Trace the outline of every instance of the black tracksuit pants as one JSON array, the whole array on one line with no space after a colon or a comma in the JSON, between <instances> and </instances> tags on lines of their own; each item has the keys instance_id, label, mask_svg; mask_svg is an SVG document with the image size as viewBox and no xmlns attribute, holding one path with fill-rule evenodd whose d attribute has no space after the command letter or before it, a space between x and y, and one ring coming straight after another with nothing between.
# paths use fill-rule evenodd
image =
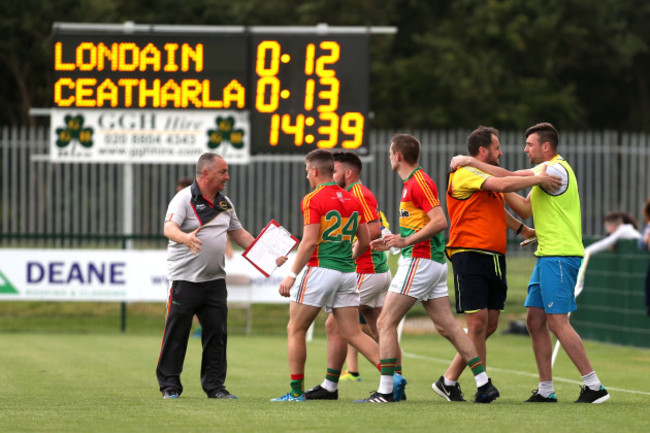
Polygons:
<instances>
[{"instance_id":1,"label":"black tracksuit pants","mask_svg":"<svg viewBox=\"0 0 650 433\"><path fill-rule=\"evenodd\" d=\"M227 339L227 291L224 278L201 283L195 283L184 281L174 281L170 290L167 308L167 314L162 345L156 372L161 392L168 391L177 391L180 395L183 389L180 379L192 325L193 317L196 313L202 329L202 345L201 382L203 390L209 395L216 391L225 389L225 382L227 367L226 355Z\"/></svg>"}]
</instances>

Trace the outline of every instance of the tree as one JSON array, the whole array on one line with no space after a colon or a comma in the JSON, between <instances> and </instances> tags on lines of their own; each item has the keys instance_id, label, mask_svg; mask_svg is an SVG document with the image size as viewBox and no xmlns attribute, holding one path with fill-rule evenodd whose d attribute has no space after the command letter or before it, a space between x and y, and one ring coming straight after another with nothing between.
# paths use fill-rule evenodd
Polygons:
<instances>
[{"instance_id":1,"label":"tree","mask_svg":"<svg viewBox=\"0 0 650 433\"><path fill-rule=\"evenodd\" d=\"M636 116L629 110L629 100L647 101L648 92L644 87L648 70L641 68L639 74L632 74L633 65L648 57L647 45L648 33L640 24L645 20L634 17L641 13L648 17L648 6L638 7L613 0L594 2L578 0L553 0L545 2L529 2L524 0L490 1L459 0L446 2L437 2L421 15L430 21L426 28L416 25L406 26L414 17L404 14L398 23L400 33L390 55L392 71L385 74L385 83L399 83L399 91L384 90L376 105L389 108L379 110L378 123L396 126L401 121L411 127L430 128L474 127L479 124L491 124L503 128L520 129L540 120L550 121L562 128L625 128L648 129L644 123L630 120ZM640 84L630 87L630 75L635 76ZM637 28L627 26L631 20L638 23Z\"/></svg>"}]
</instances>

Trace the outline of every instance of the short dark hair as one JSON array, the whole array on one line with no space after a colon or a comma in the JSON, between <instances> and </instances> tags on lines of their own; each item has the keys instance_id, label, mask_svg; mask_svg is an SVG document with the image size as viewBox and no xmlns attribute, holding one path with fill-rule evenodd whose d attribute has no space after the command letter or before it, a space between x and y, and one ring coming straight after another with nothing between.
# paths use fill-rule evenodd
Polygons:
<instances>
[{"instance_id":1,"label":"short dark hair","mask_svg":"<svg viewBox=\"0 0 650 433\"><path fill-rule=\"evenodd\" d=\"M415 137L409 134L395 134L391 140L391 145L394 146L394 151L400 152L404 158L405 162L412 164L418 163L421 150L421 144Z\"/></svg>"},{"instance_id":2,"label":"short dark hair","mask_svg":"<svg viewBox=\"0 0 650 433\"><path fill-rule=\"evenodd\" d=\"M178 179L176 184L177 188L183 189L184 188L193 184L193 179L189 177L182 177Z\"/></svg>"},{"instance_id":3,"label":"short dark hair","mask_svg":"<svg viewBox=\"0 0 650 433\"><path fill-rule=\"evenodd\" d=\"M552 148L556 151L558 146L559 140L559 135L555 127L551 123L545 122L534 125L527 129L525 133L525 137L528 138L531 134L535 133L539 134L540 139L541 143L548 142L551 144Z\"/></svg>"},{"instance_id":4,"label":"short dark hair","mask_svg":"<svg viewBox=\"0 0 650 433\"><path fill-rule=\"evenodd\" d=\"M630 214L625 212L617 211L613 211L605 215L604 220L606 222L619 225L622 224L630 224L636 229L638 228L636 218Z\"/></svg>"},{"instance_id":5,"label":"short dark hair","mask_svg":"<svg viewBox=\"0 0 650 433\"><path fill-rule=\"evenodd\" d=\"M338 162L348 164L356 169L356 171L360 174L362 170L362 161L356 153L348 151L339 151L333 153L333 158L334 162Z\"/></svg>"},{"instance_id":6,"label":"short dark hair","mask_svg":"<svg viewBox=\"0 0 650 433\"><path fill-rule=\"evenodd\" d=\"M467 145L468 151L470 156L475 156L479 153L480 147L490 148L492 141L492 135L498 137L499 132L496 128L483 126L480 126L472 132L468 137L467 141Z\"/></svg>"},{"instance_id":7,"label":"short dark hair","mask_svg":"<svg viewBox=\"0 0 650 433\"><path fill-rule=\"evenodd\" d=\"M331 151L323 149L316 149L309 152L305 157L305 161L310 165L317 168L322 173L327 176L332 176L334 169L334 161L333 156Z\"/></svg>"},{"instance_id":8,"label":"short dark hair","mask_svg":"<svg viewBox=\"0 0 650 433\"><path fill-rule=\"evenodd\" d=\"M646 202L643 209L643 213L646 223L650 223L650 197Z\"/></svg>"}]
</instances>

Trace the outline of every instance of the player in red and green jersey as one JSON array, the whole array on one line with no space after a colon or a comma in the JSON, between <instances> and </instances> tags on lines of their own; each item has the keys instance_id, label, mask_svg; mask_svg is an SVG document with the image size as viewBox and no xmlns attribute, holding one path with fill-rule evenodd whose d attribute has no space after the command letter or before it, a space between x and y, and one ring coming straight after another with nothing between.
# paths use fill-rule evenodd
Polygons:
<instances>
[{"instance_id":1,"label":"player in red and green jersey","mask_svg":"<svg viewBox=\"0 0 650 433\"><path fill-rule=\"evenodd\" d=\"M368 247L369 237L366 221L359 203L351 194L333 182L334 163L332 153L326 150L318 149L306 154L307 179L314 190L304 197L301 207L304 219L303 236L290 272L280 285L279 291L282 296L291 298L288 331L288 354L291 377L291 392L271 401L304 401L304 369L306 357L306 332L322 308L331 309L339 331L344 339L355 347L375 365L379 363L378 343L360 330L358 319L359 294L356 289L355 259ZM357 239L353 249L352 244L355 235Z\"/></svg>"},{"instance_id":2,"label":"player in red and green jersey","mask_svg":"<svg viewBox=\"0 0 650 433\"><path fill-rule=\"evenodd\" d=\"M319 224L319 238L314 250L307 264L311 267L319 267L337 270L343 272L355 272L355 265L352 256L352 243L360 223L365 223L362 212L356 200L334 182L320 183L313 191L304 197L301 206L305 226L312 224Z\"/></svg>"},{"instance_id":3,"label":"player in red and green jersey","mask_svg":"<svg viewBox=\"0 0 650 433\"><path fill-rule=\"evenodd\" d=\"M373 222L377 223L372 229L371 240L381 237L381 223L379 213L379 207L376 198L369 188L362 184L360 179L344 187L361 203L364 217L368 223ZM383 252L374 251L368 249L358 257L356 261L356 272L359 274L372 274L381 273L389 271L386 254ZM372 236L373 232L376 236ZM357 156L351 153L357 158Z\"/></svg>"},{"instance_id":4,"label":"player in red and green jersey","mask_svg":"<svg viewBox=\"0 0 650 433\"><path fill-rule=\"evenodd\" d=\"M391 276L385 252L378 252L367 249L356 259L357 289L360 296L359 309L369 326L371 336L377 341L377 331L376 322L379 315L391 280ZM367 222L370 240L381 237L381 225L377 201L371 191L361 183L360 178L362 163L359 157L351 152L338 152L333 154L334 160L334 168L333 179L341 187L352 193L360 207L362 216ZM334 400L338 398L338 383L349 346L339 332L334 318L331 313L325 324L328 340L327 371L323 382L305 393L307 400Z\"/></svg>"},{"instance_id":5,"label":"player in red and green jersey","mask_svg":"<svg viewBox=\"0 0 650 433\"><path fill-rule=\"evenodd\" d=\"M399 354L397 327L410 308L420 300L440 334L449 339L474 373L478 390L475 397L476 402L489 403L499 396L498 390L492 385L485 372L482 362L472 341L457 323L450 309L446 283L447 269L441 232L447 228L447 219L440 206L435 185L419 165L421 144L414 136L399 133L392 138L390 148L391 167L404 181L400 207L400 234L386 236L371 242L372 249L382 251L394 246L402 249L398 270L392 282L378 322L380 347L380 364L381 376L378 390L363 402L381 403L399 401L407 380L394 372Z\"/></svg>"},{"instance_id":6,"label":"player in red and green jersey","mask_svg":"<svg viewBox=\"0 0 650 433\"><path fill-rule=\"evenodd\" d=\"M403 240L423 229L430 220L427 214L433 209L440 206L436 185L426 173L418 166L408 176L404 181L400 206L400 236ZM429 238L425 238L413 244L403 247L401 251L403 257L425 258L440 263L446 263L446 259L444 254L445 244L441 230Z\"/></svg>"}]
</instances>

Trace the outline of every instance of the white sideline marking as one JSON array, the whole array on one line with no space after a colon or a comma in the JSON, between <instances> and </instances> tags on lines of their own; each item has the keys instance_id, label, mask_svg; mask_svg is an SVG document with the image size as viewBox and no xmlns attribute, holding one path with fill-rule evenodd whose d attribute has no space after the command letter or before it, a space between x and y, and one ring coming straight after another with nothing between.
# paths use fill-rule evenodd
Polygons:
<instances>
[{"instance_id":1,"label":"white sideline marking","mask_svg":"<svg viewBox=\"0 0 650 433\"><path fill-rule=\"evenodd\" d=\"M403 356L410 358L428 360L438 362L444 364L450 364L451 360L421 355L405 352L403 352ZM499 368L490 366L490 370L506 373L538 378L538 373L532 373L515 370ZM606 386L607 390L650 396L650 392L626 389ZM553 377L554 381L583 385L583 382L559 377Z\"/></svg>"}]
</instances>

